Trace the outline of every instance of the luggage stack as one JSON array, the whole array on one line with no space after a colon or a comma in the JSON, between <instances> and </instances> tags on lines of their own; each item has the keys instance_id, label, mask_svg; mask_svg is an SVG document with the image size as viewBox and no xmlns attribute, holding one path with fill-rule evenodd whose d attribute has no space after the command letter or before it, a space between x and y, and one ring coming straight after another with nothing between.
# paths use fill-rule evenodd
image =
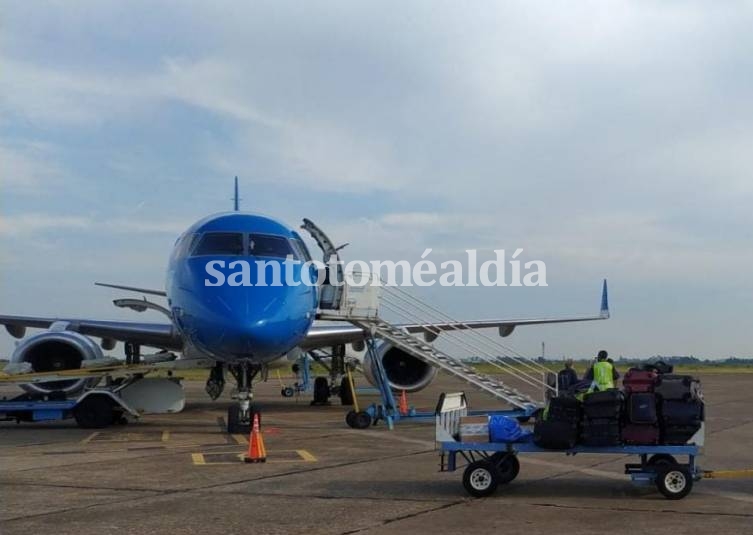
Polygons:
<instances>
[{"instance_id":1,"label":"luggage stack","mask_svg":"<svg viewBox=\"0 0 753 535\"><path fill-rule=\"evenodd\" d=\"M582 443L587 446L602 447L621 445L620 423L623 411L624 399L623 393L616 389L590 393L583 401L583 414Z\"/></svg>"},{"instance_id":2,"label":"luggage stack","mask_svg":"<svg viewBox=\"0 0 753 535\"><path fill-rule=\"evenodd\" d=\"M654 445L660 443L660 430L655 389L658 379L657 373L652 370L631 369L626 374L623 380L624 391L627 398L626 404L627 408L624 424L622 430L622 439L626 444L643 445Z\"/></svg>"},{"instance_id":3,"label":"luggage stack","mask_svg":"<svg viewBox=\"0 0 753 535\"><path fill-rule=\"evenodd\" d=\"M655 390L657 397L660 401L660 417L661 437L664 444L678 445L685 444L700 428L704 419L704 407L700 382L691 376L683 375L664 374L659 377Z\"/></svg>"},{"instance_id":4,"label":"luggage stack","mask_svg":"<svg viewBox=\"0 0 753 535\"><path fill-rule=\"evenodd\" d=\"M594 392L586 395L582 403L571 394L564 394L552 399L543 417L537 420L534 430L534 442L542 448L562 450L572 448L578 443L594 447L609 447L623 444L636 445L685 445L701 427L704 420L704 406L700 382L691 376L668 373L673 370L662 362L628 370L623 380L624 393L617 389Z\"/></svg>"},{"instance_id":5,"label":"luggage stack","mask_svg":"<svg viewBox=\"0 0 753 535\"><path fill-rule=\"evenodd\" d=\"M564 450L572 448L577 444L579 435L579 425L581 418L581 403L573 397L565 396L559 396L551 399L544 417L536 421L534 428L534 443L543 448L559 450Z\"/></svg>"}]
</instances>

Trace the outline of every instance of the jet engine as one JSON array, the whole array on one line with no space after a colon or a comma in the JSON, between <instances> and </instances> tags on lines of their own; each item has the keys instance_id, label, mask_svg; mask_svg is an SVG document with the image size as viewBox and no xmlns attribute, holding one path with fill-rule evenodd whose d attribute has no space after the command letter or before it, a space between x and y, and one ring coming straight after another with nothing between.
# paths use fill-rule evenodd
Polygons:
<instances>
[{"instance_id":1,"label":"jet engine","mask_svg":"<svg viewBox=\"0 0 753 535\"><path fill-rule=\"evenodd\" d=\"M55 372L81 368L83 360L104 359L101 348L91 339L77 332L61 330L62 331L46 331L27 337L17 345L10 359L11 363L30 363L33 372ZM44 395L53 392L62 392L66 394L74 394L86 387L95 385L98 379L73 379L21 385L29 394Z\"/></svg>"},{"instance_id":2,"label":"jet engine","mask_svg":"<svg viewBox=\"0 0 753 535\"><path fill-rule=\"evenodd\" d=\"M381 343L377 348L377 354L381 361L391 387L398 391L416 392L428 386L436 376L438 369L408 354L402 350L387 343ZM376 385L374 378L376 374L370 354L366 353L363 363L364 373L367 379L372 385Z\"/></svg>"}]
</instances>

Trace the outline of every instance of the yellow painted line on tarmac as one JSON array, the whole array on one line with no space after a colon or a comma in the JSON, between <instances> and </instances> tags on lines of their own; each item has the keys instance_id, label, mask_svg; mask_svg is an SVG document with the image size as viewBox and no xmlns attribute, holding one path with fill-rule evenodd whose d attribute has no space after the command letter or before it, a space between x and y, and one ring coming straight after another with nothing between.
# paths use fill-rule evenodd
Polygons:
<instances>
[{"instance_id":1,"label":"yellow painted line on tarmac","mask_svg":"<svg viewBox=\"0 0 753 535\"><path fill-rule=\"evenodd\" d=\"M93 439L101 433L98 432L94 432L80 442L83 444L87 444Z\"/></svg>"},{"instance_id":2,"label":"yellow painted line on tarmac","mask_svg":"<svg viewBox=\"0 0 753 535\"><path fill-rule=\"evenodd\" d=\"M205 453L191 453L192 464L199 466L235 465L238 461L229 461L228 458L237 458L239 462L244 460L246 453L228 452L209 452ZM317 458L307 450L279 450L274 454L266 458L266 463L289 463L312 462L318 462ZM275 458L280 454L295 454L298 458Z\"/></svg>"},{"instance_id":3,"label":"yellow painted line on tarmac","mask_svg":"<svg viewBox=\"0 0 753 535\"><path fill-rule=\"evenodd\" d=\"M710 479L736 479L753 478L753 469L748 469L744 470L738 470L716 471L708 471L703 473L703 478Z\"/></svg>"},{"instance_id":4,"label":"yellow painted line on tarmac","mask_svg":"<svg viewBox=\"0 0 753 535\"><path fill-rule=\"evenodd\" d=\"M298 454L304 461L309 462L317 462L317 458L309 452L306 450L295 450Z\"/></svg>"},{"instance_id":5,"label":"yellow painted line on tarmac","mask_svg":"<svg viewBox=\"0 0 753 535\"><path fill-rule=\"evenodd\" d=\"M237 444L248 444L248 439L245 435L239 434L234 434L232 435L231 435Z\"/></svg>"}]
</instances>

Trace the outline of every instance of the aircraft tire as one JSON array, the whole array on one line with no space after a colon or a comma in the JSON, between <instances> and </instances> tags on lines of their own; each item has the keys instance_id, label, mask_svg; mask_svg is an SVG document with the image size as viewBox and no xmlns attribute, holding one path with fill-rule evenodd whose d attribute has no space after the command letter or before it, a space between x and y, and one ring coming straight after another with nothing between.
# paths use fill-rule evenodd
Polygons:
<instances>
[{"instance_id":1,"label":"aircraft tire","mask_svg":"<svg viewBox=\"0 0 753 535\"><path fill-rule=\"evenodd\" d=\"M227 433L232 434L238 433L240 412L240 408L236 405L232 405L228 408L227 419Z\"/></svg>"},{"instance_id":2,"label":"aircraft tire","mask_svg":"<svg viewBox=\"0 0 753 535\"><path fill-rule=\"evenodd\" d=\"M347 377L342 377L341 383L339 391L339 395L342 405L347 406L352 406L354 402L354 393L351 387L350 382Z\"/></svg>"},{"instance_id":3,"label":"aircraft tire","mask_svg":"<svg viewBox=\"0 0 753 535\"><path fill-rule=\"evenodd\" d=\"M313 400L313 404L320 405L328 404L329 400L329 386L328 381L326 377L317 377L314 383Z\"/></svg>"}]
</instances>

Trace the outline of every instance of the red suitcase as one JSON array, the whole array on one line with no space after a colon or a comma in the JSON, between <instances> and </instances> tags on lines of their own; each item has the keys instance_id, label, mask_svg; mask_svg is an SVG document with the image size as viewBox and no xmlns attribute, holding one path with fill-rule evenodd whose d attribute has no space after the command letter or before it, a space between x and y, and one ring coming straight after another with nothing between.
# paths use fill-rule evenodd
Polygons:
<instances>
[{"instance_id":1,"label":"red suitcase","mask_svg":"<svg viewBox=\"0 0 753 535\"><path fill-rule=\"evenodd\" d=\"M660 430L658 426L650 425L630 424L626 424L622 429L621 435L622 439L626 444L641 445L651 445L658 444L660 440Z\"/></svg>"},{"instance_id":2,"label":"red suitcase","mask_svg":"<svg viewBox=\"0 0 753 535\"><path fill-rule=\"evenodd\" d=\"M652 370L641 370L633 368L626 373L623 380L624 389L626 394L639 393L653 393L658 379L658 376L656 372Z\"/></svg>"}]
</instances>

